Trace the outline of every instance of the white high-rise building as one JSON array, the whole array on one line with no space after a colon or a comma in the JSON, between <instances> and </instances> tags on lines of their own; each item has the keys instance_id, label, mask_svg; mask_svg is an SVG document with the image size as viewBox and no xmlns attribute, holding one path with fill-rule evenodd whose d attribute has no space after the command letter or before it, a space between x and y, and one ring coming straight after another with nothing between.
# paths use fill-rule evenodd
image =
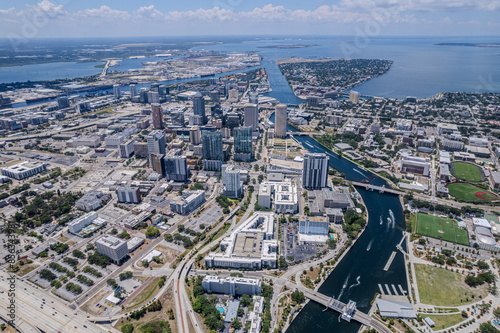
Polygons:
<instances>
[{"instance_id":1,"label":"white high-rise building","mask_svg":"<svg viewBox=\"0 0 500 333\"><path fill-rule=\"evenodd\" d=\"M197 126L193 126L195 127L190 128L190 143L194 145L199 145L201 142L201 132L199 127Z\"/></svg>"},{"instance_id":2,"label":"white high-rise building","mask_svg":"<svg viewBox=\"0 0 500 333\"><path fill-rule=\"evenodd\" d=\"M286 136L287 114L287 105L283 104L277 104L275 108L275 137L282 138Z\"/></svg>"},{"instance_id":3,"label":"white high-rise building","mask_svg":"<svg viewBox=\"0 0 500 333\"><path fill-rule=\"evenodd\" d=\"M119 99L121 96L120 86L118 85L113 85L113 91L115 99Z\"/></svg>"},{"instance_id":4,"label":"white high-rise building","mask_svg":"<svg viewBox=\"0 0 500 333\"><path fill-rule=\"evenodd\" d=\"M253 132L259 131L258 130L258 106L255 104L246 104L244 107L244 126L247 127L251 127Z\"/></svg>"},{"instance_id":5,"label":"white high-rise building","mask_svg":"<svg viewBox=\"0 0 500 333\"><path fill-rule=\"evenodd\" d=\"M240 178L240 170L235 168L235 166L231 165L226 165L228 166L223 166L222 179L224 187L224 195L230 198L237 198L241 196L243 192L243 186L242 182Z\"/></svg>"},{"instance_id":6,"label":"white high-rise building","mask_svg":"<svg viewBox=\"0 0 500 333\"><path fill-rule=\"evenodd\" d=\"M164 132L160 130L157 130L150 132L148 136L147 137L148 153L148 157L151 168L152 167L152 163L151 154L159 154L164 155L166 152L166 140Z\"/></svg>"},{"instance_id":7,"label":"white high-rise building","mask_svg":"<svg viewBox=\"0 0 500 333\"><path fill-rule=\"evenodd\" d=\"M327 186L328 170L328 155L319 153L317 154L305 154L303 164L303 172L302 174L303 188L318 189L323 188Z\"/></svg>"},{"instance_id":8,"label":"white high-rise building","mask_svg":"<svg viewBox=\"0 0 500 333\"><path fill-rule=\"evenodd\" d=\"M136 88L135 84L131 84L129 87L130 89L130 93L131 97L134 97L136 94Z\"/></svg>"},{"instance_id":9,"label":"white high-rise building","mask_svg":"<svg viewBox=\"0 0 500 333\"><path fill-rule=\"evenodd\" d=\"M95 244L96 244L97 252L104 255L108 256L114 263L118 264L121 260L127 256L128 252L128 248L126 242L120 239L110 235L106 235L97 240Z\"/></svg>"}]
</instances>

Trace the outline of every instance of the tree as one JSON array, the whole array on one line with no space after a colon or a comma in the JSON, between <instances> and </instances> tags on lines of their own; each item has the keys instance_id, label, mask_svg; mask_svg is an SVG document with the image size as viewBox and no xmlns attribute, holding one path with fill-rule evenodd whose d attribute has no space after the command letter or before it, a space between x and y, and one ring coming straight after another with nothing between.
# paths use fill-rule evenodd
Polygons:
<instances>
[{"instance_id":1,"label":"tree","mask_svg":"<svg viewBox=\"0 0 500 333\"><path fill-rule=\"evenodd\" d=\"M109 232L113 235L116 235L118 232L119 231L115 228L114 228Z\"/></svg>"},{"instance_id":2,"label":"tree","mask_svg":"<svg viewBox=\"0 0 500 333\"><path fill-rule=\"evenodd\" d=\"M131 324L126 324L121 327L121 332L124 333L133 333L134 329L134 326Z\"/></svg>"},{"instance_id":3,"label":"tree","mask_svg":"<svg viewBox=\"0 0 500 333\"><path fill-rule=\"evenodd\" d=\"M171 242L172 242L173 238L174 237L170 234L165 234L165 235L164 237L166 241Z\"/></svg>"},{"instance_id":4,"label":"tree","mask_svg":"<svg viewBox=\"0 0 500 333\"><path fill-rule=\"evenodd\" d=\"M480 259L477 263L479 269L484 270L489 269L489 267L488 263L485 262L481 260Z\"/></svg>"},{"instance_id":5,"label":"tree","mask_svg":"<svg viewBox=\"0 0 500 333\"><path fill-rule=\"evenodd\" d=\"M147 238L155 238L161 235L159 229L153 226L148 226L145 234Z\"/></svg>"},{"instance_id":6,"label":"tree","mask_svg":"<svg viewBox=\"0 0 500 333\"><path fill-rule=\"evenodd\" d=\"M245 294L241 296L240 302L241 306L245 307L249 306L252 302L252 300L249 295Z\"/></svg>"},{"instance_id":7,"label":"tree","mask_svg":"<svg viewBox=\"0 0 500 333\"><path fill-rule=\"evenodd\" d=\"M493 314L497 319L500 318L500 307L498 307L493 310Z\"/></svg>"},{"instance_id":8,"label":"tree","mask_svg":"<svg viewBox=\"0 0 500 333\"><path fill-rule=\"evenodd\" d=\"M185 226L183 225L178 225L178 227L177 227L179 232L183 232L185 230Z\"/></svg>"},{"instance_id":9,"label":"tree","mask_svg":"<svg viewBox=\"0 0 500 333\"><path fill-rule=\"evenodd\" d=\"M235 318L231 321L231 325L235 330L239 330L242 326L241 322L236 318Z\"/></svg>"},{"instance_id":10,"label":"tree","mask_svg":"<svg viewBox=\"0 0 500 333\"><path fill-rule=\"evenodd\" d=\"M487 322L485 322L480 325L479 329L481 333L495 333L499 332L491 323Z\"/></svg>"},{"instance_id":11,"label":"tree","mask_svg":"<svg viewBox=\"0 0 500 333\"><path fill-rule=\"evenodd\" d=\"M305 297L303 293L297 290L291 294L292 301L298 304L300 304L305 301Z\"/></svg>"}]
</instances>

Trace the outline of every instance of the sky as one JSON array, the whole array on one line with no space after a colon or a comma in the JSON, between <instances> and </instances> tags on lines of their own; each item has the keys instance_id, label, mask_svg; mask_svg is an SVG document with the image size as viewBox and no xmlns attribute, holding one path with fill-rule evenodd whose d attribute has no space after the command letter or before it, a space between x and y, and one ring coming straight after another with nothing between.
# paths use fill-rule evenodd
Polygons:
<instances>
[{"instance_id":1,"label":"sky","mask_svg":"<svg viewBox=\"0 0 500 333\"><path fill-rule=\"evenodd\" d=\"M334 1L318 0L280 0L276 1L262 0L183 0L107 0L1 0L0 5L0 38L90 37L216 35L343 35L392 36L396 35L427 36L500 36L500 0L338 0Z\"/></svg>"}]
</instances>

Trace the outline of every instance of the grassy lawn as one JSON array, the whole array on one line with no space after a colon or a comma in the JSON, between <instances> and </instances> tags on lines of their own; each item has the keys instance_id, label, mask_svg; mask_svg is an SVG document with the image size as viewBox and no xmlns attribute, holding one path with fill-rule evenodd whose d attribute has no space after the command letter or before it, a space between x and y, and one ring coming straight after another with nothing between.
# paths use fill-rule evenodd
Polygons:
<instances>
[{"instance_id":1,"label":"grassy lawn","mask_svg":"<svg viewBox=\"0 0 500 333\"><path fill-rule=\"evenodd\" d=\"M475 182L479 182L482 180L480 171L478 167L472 164L461 162L454 162L453 165L454 171L454 175L458 178L466 181Z\"/></svg>"},{"instance_id":2,"label":"grassy lawn","mask_svg":"<svg viewBox=\"0 0 500 333\"><path fill-rule=\"evenodd\" d=\"M469 287L464 281L464 276L458 273L438 267L422 264L415 264L416 276L421 303L439 306L457 306L475 302L479 300L480 295L484 298L488 294L486 285L475 288ZM474 294L474 300L472 297Z\"/></svg>"},{"instance_id":3,"label":"grassy lawn","mask_svg":"<svg viewBox=\"0 0 500 333\"><path fill-rule=\"evenodd\" d=\"M448 190L449 190L449 194L458 199L467 202L473 202L478 203L485 202L493 200L498 200L498 197L490 192L470 184L466 183L452 183L447 186Z\"/></svg>"},{"instance_id":4,"label":"grassy lawn","mask_svg":"<svg viewBox=\"0 0 500 333\"><path fill-rule=\"evenodd\" d=\"M417 221L416 226L416 233L426 236L438 239L442 239L448 241L468 246L469 244L468 236L467 231L463 229L459 229L457 224L455 221L448 218L425 214L423 213L418 213Z\"/></svg>"},{"instance_id":5,"label":"grassy lawn","mask_svg":"<svg viewBox=\"0 0 500 333\"><path fill-rule=\"evenodd\" d=\"M429 315L425 314L424 313L423 318L429 317L430 319L434 321L435 325L433 328L434 331L444 329L459 323L464 320L465 320L461 315L459 312L458 314L440 315Z\"/></svg>"},{"instance_id":6,"label":"grassy lawn","mask_svg":"<svg viewBox=\"0 0 500 333\"><path fill-rule=\"evenodd\" d=\"M131 302L127 304L126 311L136 308L144 304L151 298L153 294L158 288L158 283L161 277L157 277L154 279L136 296L134 298Z\"/></svg>"}]
</instances>

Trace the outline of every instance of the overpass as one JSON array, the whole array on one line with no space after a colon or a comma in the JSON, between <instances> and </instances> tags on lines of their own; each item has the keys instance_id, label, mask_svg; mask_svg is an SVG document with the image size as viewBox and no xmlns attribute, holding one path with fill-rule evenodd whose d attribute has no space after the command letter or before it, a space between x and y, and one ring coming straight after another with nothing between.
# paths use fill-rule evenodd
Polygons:
<instances>
[{"instance_id":1,"label":"overpass","mask_svg":"<svg viewBox=\"0 0 500 333\"><path fill-rule=\"evenodd\" d=\"M405 192L396 190L389 187L381 186L377 186L367 183L357 182L353 181L352 184L356 186L362 187L368 190L373 191L378 191L381 193L389 193L397 195L404 195L407 193Z\"/></svg>"}]
</instances>

